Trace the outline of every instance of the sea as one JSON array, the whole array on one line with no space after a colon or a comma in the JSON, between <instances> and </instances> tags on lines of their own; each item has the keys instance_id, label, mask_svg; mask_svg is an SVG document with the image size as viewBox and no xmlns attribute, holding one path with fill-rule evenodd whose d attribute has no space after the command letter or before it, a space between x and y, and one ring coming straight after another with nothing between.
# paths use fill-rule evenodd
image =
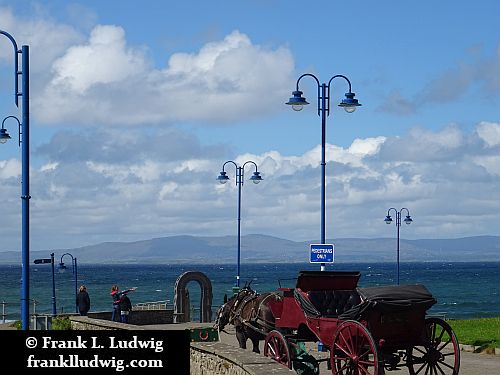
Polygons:
<instances>
[{"instance_id":1,"label":"sea","mask_svg":"<svg viewBox=\"0 0 500 375\"><path fill-rule=\"evenodd\" d=\"M223 303L224 295L231 296L232 288L235 284L236 264L214 265L137 265L79 264L77 271L77 286L85 284L90 295L92 311L110 311L112 302L110 291L112 285L117 284L121 290L133 287L137 288L134 292L129 294L132 304L140 304L163 301L173 307L175 283L179 276L188 271L198 271L203 273L212 281L213 299L212 307L214 312ZM438 301L427 313L450 319L464 319L500 316L500 262L470 262L464 263L449 262L445 263L400 263L400 284L424 284ZM280 287L294 287L298 273L303 270L319 270L319 264L298 263L247 264L241 263L241 287L250 282L251 287L260 293L275 291ZM0 285L1 319L8 321L20 319L21 265L0 265ZM327 270L348 271L359 271L361 275L359 282L359 287L390 285L397 284L397 266L393 263L335 263L327 266ZM50 264L30 265L30 313L51 313L53 306L52 272ZM65 273L54 272L56 309L58 313L75 313L75 276L69 268ZM198 318L200 300L200 285L194 281L188 284L193 320Z\"/></svg>"}]
</instances>

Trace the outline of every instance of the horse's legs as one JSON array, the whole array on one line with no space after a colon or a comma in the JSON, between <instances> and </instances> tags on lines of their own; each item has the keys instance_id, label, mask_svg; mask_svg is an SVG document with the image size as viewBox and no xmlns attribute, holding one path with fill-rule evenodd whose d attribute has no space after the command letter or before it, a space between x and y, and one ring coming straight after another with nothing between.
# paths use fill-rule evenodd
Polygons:
<instances>
[{"instance_id":1,"label":"horse's legs","mask_svg":"<svg viewBox=\"0 0 500 375\"><path fill-rule=\"evenodd\" d=\"M257 338L253 337L251 339L253 346L253 352L260 354L259 344L259 340Z\"/></svg>"},{"instance_id":2,"label":"horse's legs","mask_svg":"<svg viewBox=\"0 0 500 375\"><path fill-rule=\"evenodd\" d=\"M236 327L236 336L239 343L240 348L245 349L246 349L246 344L247 338L242 328L240 327Z\"/></svg>"}]
</instances>

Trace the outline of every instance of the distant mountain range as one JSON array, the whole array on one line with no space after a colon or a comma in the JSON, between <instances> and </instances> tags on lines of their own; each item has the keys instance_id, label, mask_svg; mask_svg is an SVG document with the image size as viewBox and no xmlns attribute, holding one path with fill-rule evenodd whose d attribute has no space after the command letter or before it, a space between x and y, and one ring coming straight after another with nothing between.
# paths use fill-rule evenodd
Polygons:
<instances>
[{"instance_id":1,"label":"distant mountain range","mask_svg":"<svg viewBox=\"0 0 500 375\"><path fill-rule=\"evenodd\" d=\"M209 237L199 237L186 235L157 238L133 242L110 242L70 249L30 251L30 261L39 258L48 258L51 252L55 252L57 261L64 252L69 252L78 259L78 263L106 264L113 263L149 264L153 263L164 264L177 264L181 263L198 264L225 264L235 262L237 254L237 236ZM500 236L478 236L453 239L436 239L400 240L400 262L447 262L500 261ZM270 236L253 234L241 237L241 262L250 263L279 262L309 262L309 244L318 242L297 242ZM335 245L335 262L393 262L396 258L397 240L393 238L362 239L358 238L340 238L326 241ZM0 252L0 264L21 264L21 253L15 251Z\"/></svg>"}]
</instances>

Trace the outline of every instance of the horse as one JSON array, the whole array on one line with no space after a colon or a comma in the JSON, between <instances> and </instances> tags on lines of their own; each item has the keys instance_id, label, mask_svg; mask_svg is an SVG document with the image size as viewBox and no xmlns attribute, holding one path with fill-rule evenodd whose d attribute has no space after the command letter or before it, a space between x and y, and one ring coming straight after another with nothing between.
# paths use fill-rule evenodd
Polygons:
<instances>
[{"instance_id":1,"label":"horse","mask_svg":"<svg viewBox=\"0 0 500 375\"><path fill-rule=\"evenodd\" d=\"M251 289L249 285L245 285L239 292L239 293L231 298L218 309L215 325L222 332L227 324L233 324L236 330L236 335L240 348L245 349L247 340L250 339L253 345L253 352L260 353L259 346L259 341L264 340L267 334L275 328L275 319L269 306L270 301L281 301L282 297L280 294L271 292L260 294Z\"/></svg>"}]
</instances>

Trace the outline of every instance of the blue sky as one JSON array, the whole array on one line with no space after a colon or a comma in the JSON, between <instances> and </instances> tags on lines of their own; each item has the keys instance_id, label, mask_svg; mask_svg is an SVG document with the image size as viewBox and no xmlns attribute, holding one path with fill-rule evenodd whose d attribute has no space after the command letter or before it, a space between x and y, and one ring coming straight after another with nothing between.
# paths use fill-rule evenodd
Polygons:
<instances>
[{"instance_id":1,"label":"blue sky","mask_svg":"<svg viewBox=\"0 0 500 375\"><path fill-rule=\"evenodd\" d=\"M291 239L317 241L319 234L319 207L321 122L316 113L317 94L314 80L302 79L300 87L311 104L298 114L285 105L301 73L314 73L322 83L339 73L348 77L362 106L352 115L335 106L347 90L346 82L334 79L331 92L332 108L327 124L327 237L392 237L396 229L381 225L388 207L408 207L415 221L402 232L405 238L442 238L489 234L498 235L500 159L500 39L497 27L500 4L496 1L459 2L401 1L358 2L320 1L304 4L281 1L208 2L123 1L0 1L0 28L12 34L19 45L30 44L31 78L31 143L32 247L36 249L73 247L104 241L129 241L176 234L225 235L236 234L236 190L234 184L217 185L215 179L225 160L256 161L266 181L257 186L244 185L242 233L262 233ZM0 251L20 248L19 150L13 141L0 148L0 192L5 199L0 222L4 233ZM4 116L21 113L12 105L12 48L6 39L0 42L0 107Z\"/></svg>"}]
</instances>

